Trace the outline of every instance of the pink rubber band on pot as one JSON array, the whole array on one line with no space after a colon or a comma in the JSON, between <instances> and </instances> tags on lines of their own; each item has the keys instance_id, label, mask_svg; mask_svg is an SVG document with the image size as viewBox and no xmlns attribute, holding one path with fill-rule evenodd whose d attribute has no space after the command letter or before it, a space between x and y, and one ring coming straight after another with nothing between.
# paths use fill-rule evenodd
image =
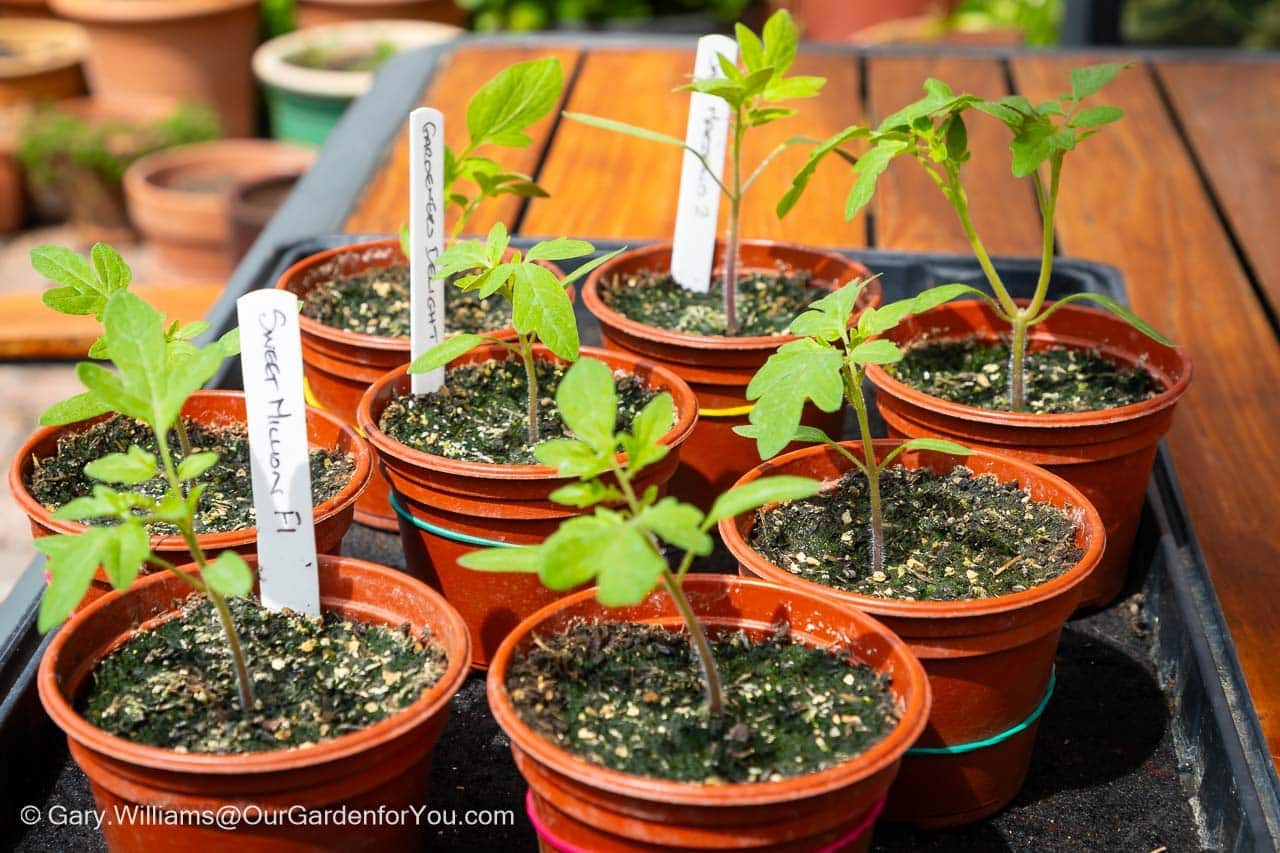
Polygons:
<instances>
[{"instance_id":1,"label":"pink rubber band on pot","mask_svg":"<svg viewBox=\"0 0 1280 853\"><path fill-rule=\"evenodd\" d=\"M538 816L533 793L531 789L526 792L526 812L540 839L548 844L559 853L593 853L591 851L558 839ZM817 849L816 853L834 853L860 836L871 828L885 807L887 794L880 798L854 827L838 839L823 847Z\"/></svg>"}]
</instances>

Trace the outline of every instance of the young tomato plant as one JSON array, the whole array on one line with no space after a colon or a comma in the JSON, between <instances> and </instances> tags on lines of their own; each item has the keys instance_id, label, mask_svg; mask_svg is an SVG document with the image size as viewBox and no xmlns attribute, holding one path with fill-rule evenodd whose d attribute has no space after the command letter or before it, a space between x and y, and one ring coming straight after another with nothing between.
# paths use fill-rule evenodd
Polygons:
<instances>
[{"instance_id":1,"label":"young tomato plant","mask_svg":"<svg viewBox=\"0 0 1280 853\"><path fill-rule=\"evenodd\" d=\"M814 141L803 137L793 137L781 143L759 162L744 181L742 157L743 142L748 131L793 115L796 111L779 105L784 101L816 96L825 84L825 78L814 76L785 76L795 58L799 37L795 23L786 10L779 10L766 21L760 38L739 22L735 30L742 67L720 56L720 66L726 77L693 81L676 91L692 91L711 95L726 101L732 117L729 148L731 164L728 182L716 180L729 205L729 220L727 224L723 300L727 336L737 335L736 296L738 255L742 201L747 191L772 160L790 145ZM617 121L579 113L564 112L565 117L596 127L619 132L691 151L713 177L716 172L699 152L680 139Z\"/></svg>"},{"instance_id":2,"label":"young tomato plant","mask_svg":"<svg viewBox=\"0 0 1280 853\"><path fill-rule=\"evenodd\" d=\"M466 113L468 143L460 150L445 146L445 176L443 193L447 204L457 207L459 212L449 238L451 244L456 240L479 206L488 199L504 195L524 197L547 197L547 193L528 176L507 170L495 160L475 153L484 146L526 148L533 142L525 132L530 126L548 114L558 102L563 89L563 72L558 59L549 57L515 64L502 70L476 92L468 104ZM460 179L476 185L474 194L466 193L457 186Z\"/></svg>"},{"instance_id":3,"label":"young tomato plant","mask_svg":"<svg viewBox=\"0 0 1280 853\"><path fill-rule=\"evenodd\" d=\"M854 281L814 302L790 324L790 332L801 337L779 348L752 378L747 390L747 399L756 401L749 416L750 424L734 428L738 434L755 439L762 460L773 457L793 440L825 443L844 455L867 479L870 510L872 572L884 571L884 540L880 493L880 475L904 450L921 449L966 456L970 451L962 445L940 439L916 438L901 443L877 463L862 384L866 365L894 363L904 355L892 341L875 337L897 326L907 316L924 311L974 289L962 284L942 285L905 300L863 310L855 326L850 323L858 296L871 279ZM844 399L854 408L863 446L862 459L818 429L800 424L806 400L827 412L837 411Z\"/></svg>"},{"instance_id":4,"label":"young tomato plant","mask_svg":"<svg viewBox=\"0 0 1280 853\"><path fill-rule=\"evenodd\" d=\"M925 169L954 209L994 295L977 293L989 302L996 315L1011 326L1009 374L1011 409L1018 412L1025 409L1025 355L1029 330L1072 301L1092 301L1117 315L1165 347L1174 345L1150 325L1108 296L1096 293L1076 293L1045 305L1055 252L1054 220L1064 157L1103 126L1121 118L1124 112L1116 106L1083 107L1083 102L1115 78L1127 65L1105 64L1072 70L1070 92L1036 106L1022 96L1009 96L990 102L969 94L956 94L943 82L930 78L924 85L925 96L884 119L876 129L852 125L816 147L777 206L778 216L785 216L802 194L820 161L850 140L864 140L868 147L852 168L857 177L847 197L845 212L848 219L871 200L878 178L896 157L908 155ZM1042 220L1042 246L1040 270L1033 295L1027 304L1019 306L993 264L973 224L962 179L963 166L970 160L964 114L972 108L998 118L1012 133L1012 175L1032 181Z\"/></svg>"},{"instance_id":5,"label":"young tomato plant","mask_svg":"<svg viewBox=\"0 0 1280 853\"><path fill-rule=\"evenodd\" d=\"M85 474L98 481L91 496L78 497L55 510L54 518L70 520L110 520L110 525L90 526L78 534L61 534L38 538L34 546L46 556L46 567L51 579L39 606L38 629L45 633L63 621L87 593L97 567L102 566L113 587L122 591L132 585L145 561L163 567L209 597L217 610L234 664L242 707L252 708L252 689L242 649L225 598L251 593L253 575L241 557L230 551L208 560L195 533L194 518L203 487L188 484L219 461L217 452L173 452L168 433L181 423L181 411L189 395L209 381L226 357L238 350L236 338L225 338L201 348L188 340L207 328L177 327L139 297L126 290L130 271L113 251L100 244L93 249L93 266L73 252L45 246L32 253L36 269L63 284L46 295L46 302L67 313L94 314L103 324L103 335L93 347L116 367L114 372L95 362L78 363L76 373L88 391L47 411L42 421L60 423L78 411L83 418L111 411L145 423L154 434L158 456L135 445L120 453L110 453L85 465ZM199 569L199 576L187 573L151 552L146 524L163 523L177 527ZM161 497L126 490L154 478L160 472L169 486Z\"/></svg>"},{"instance_id":6,"label":"young tomato plant","mask_svg":"<svg viewBox=\"0 0 1280 853\"><path fill-rule=\"evenodd\" d=\"M581 508L595 507L593 514L570 518L540 545L479 550L462 556L459 563L474 570L536 572L544 585L553 590L569 590L594 579L599 602L612 608L639 604L659 583L671 597L683 621L703 672L709 711L718 716L723 710L723 691L709 642L681 586L695 556L710 554L713 544L710 532L721 518L731 517L767 504L815 495L821 484L811 479L785 476L764 478L722 494L707 514L670 496L658 500L656 485L638 494L634 485L638 475L670 452L660 439L672 426L674 410L671 396L665 392L653 398L635 418L630 432L616 433L617 399L613 375L606 364L585 358L569 368L555 395L562 417L577 438L548 440L534 448L539 461L579 480L560 488L550 496L557 502ZM662 541L684 552L678 567L673 571L663 555Z\"/></svg>"},{"instance_id":7,"label":"young tomato plant","mask_svg":"<svg viewBox=\"0 0 1280 853\"><path fill-rule=\"evenodd\" d=\"M458 241L441 255L436 266L437 276L452 281L453 285L482 299L498 293L510 304L517 343L513 345L489 336L467 333L454 335L416 358L409 367L410 374L439 368L485 342L498 343L520 358L524 366L528 389L528 434L530 445L537 444L539 394L533 345L540 342L565 361L578 360L579 338L574 311L566 288L623 250L618 250L582 264L562 280L537 262L577 259L595 252L589 242L561 238L537 243L523 255L515 250L509 260L502 261L510 240L504 224L496 223L484 241Z\"/></svg>"}]
</instances>

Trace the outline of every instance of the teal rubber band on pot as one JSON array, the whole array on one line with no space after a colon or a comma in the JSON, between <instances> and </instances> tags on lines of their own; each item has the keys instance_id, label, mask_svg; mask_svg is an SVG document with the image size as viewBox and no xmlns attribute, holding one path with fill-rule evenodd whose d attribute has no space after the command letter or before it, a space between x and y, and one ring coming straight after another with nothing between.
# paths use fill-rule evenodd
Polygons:
<instances>
[{"instance_id":1,"label":"teal rubber band on pot","mask_svg":"<svg viewBox=\"0 0 1280 853\"><path fill-rule=\"evenodd\" d=\"M417 518L410 513L401 506L394 492L389 495L389 501L392 508L397 514L420 529L449 540L480 547L511 548L520 547L514 543L486 539L458 531L450 530Z\"/></svg>"},{"instance_id":2,"label":"teal rubber band on pot","mask_svg":"<svg viewBox=\"0 0 1280 853\"><path fill-rule=\"evenodd\" d=\"M930 756L963 754L996 745L1024 731L1040 718L1054 691L1056 684L1056 666L1051 672L1045 693L1036 707L1027 718L1002 732L981 740L939 747L913 747L906 751L906 756Z\"/></svg>"}]
</instances>

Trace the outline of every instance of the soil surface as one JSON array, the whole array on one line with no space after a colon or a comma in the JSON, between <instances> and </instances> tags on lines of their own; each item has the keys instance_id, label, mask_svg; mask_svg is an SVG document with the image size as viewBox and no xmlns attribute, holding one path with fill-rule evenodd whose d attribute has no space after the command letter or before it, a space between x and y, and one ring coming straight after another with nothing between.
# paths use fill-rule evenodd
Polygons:
<instances>
[{"instance_id":1,"label":"soil surface","mask_svg":"<svg viewBox=\"0 0 1280 853\"><path fill-rule=\"evenodd\" d=\"M379 427L394 440L421 451L460 460L504 464L532 464L537 462L528 439L528 385L522 361L511 358L447 369L445 385L434 394L398 396L388 403L379 420ZM540 360L537 364L539 399L539 440L570 436L553 398L567 368L563 365ZM618 402L617 430L629 430L632 420L657 393L634 374L615 372Z\"/></svg>"},{"instance_id":2,"label":"soil surface","mask_svg":"<svg viewBox=\"0 0 1280 853\"><path fill-rule=\"evenodd\" d=\"M1128 405L1155 397L1165 389L1144 366L1123 367L1092 351L1062 347L1043 350L1028 352L1024 362L1026 410L1035 413L1064 413L1093 411ZM903 361L885 368L891 375L915 389L952 402L994 410L1009 410L1009 343L987 344L969 339L965 341L933 341L909 348Z\"/></svg>"},{"instance_id":3,"label":"soil surface","mask_svg":"<svg viewBox=\"0 0 1280 853\"><path fill-rule=\"evenodd\" d=\"M234 531L254 527L257 521L253 501L248 438L243 423L211 425L185 420L192 452L213 451L220 453L220 461L191 482L205 486L194 522L198 534ZM84 465L109 453L123 453L133 444L155 454L158 448L149 426L117 414L79 432L66 433L59 439L55 456L37 459L26 483L33 497L52 511L75 498L92 494L96 481L83 473ZM355 459L348 453L312 447L310 454L313 504L317 506L338 494L350 481L355 469ZM145 483L127 488L131 491L159 497L168 492L168 482L162 474ZM170 525L158 523L148 526L152 535L166 535L178 532ZM175 465L182 459L176 430L168 438L175 455ZM93 522L107 524L109 519Z\"/></svg>"},{"instance_id":4,"label":"soil surface","mask_svg":"<svg viewBox=\"0 0 1280 853\"><path fill-rule=\"evenodd\" d=\"M400 264L375 269L312 288L303 300L302 314L327 326L355 333L395 338L410 336L410 301L409 266ZM497 294L484 299L446 287L446 328L451 333L476 333L491 332L511 327L511 311L507 301Z\"/></svg>"},{"instance_id":5,"label":"soil surface","mask_svg":"<svg viewBox=\"0 0 1280 853\"><path fill-rule=\"evenodd\" d=\"M627 318L658 328L694 335L725 335L722 287L723 276L713 278L708 293L698 293L681 288L669 273L642 272L630 275L619 275L603 283L599 293L605 304ZM809 274L800 272L781 270L776 274L753 273L739 278L736 295L738 337L783 334L791 322L808 304L825 294L824 290L808 286Z\"/></svg>"},{"instance_id":6,"label":"soil surface","mask_svg":"<svg viewBox=\"0 0 1280 853\"><path fill-rule=\"evenodd\" d=\"M701 670L686 635L657 627L628 623L580 623L563 634L540 637L529 651L514 662L506 682L516 708L528 724L556 744L599 765L639 775L712 784L771 781L828 768L862 752L892 730L898 718L888 680L870 667L825 651L789 642L784 635L753 642L742 631L711 639L725 692L725 713L719 721L708 717Z\"/></svg>"},{"instance_id":7,"label":"soil surface","mask_svg":"<svg viewBox=\"0 0 1280 853\"><path fill-rule=\"evenodd\" d=\"M413 703L442 676L448 663L443 649L427 634L412 637L406 630L349 621L327 612L317 619L286 611L271 611L246 598L228 601L245 654L256 701L252 713L240 709L233 663L216 610L208 599L193 594L184 604L179 615L150 630L139 632L103 660L94 671L92 685L81 710L89 722L111 733L136 742L185 752L242 753L310 745L364 728Z\"/></svg>"},{"instance_id":8,"label":"soil surface","mask_svg":"<svg viewBox=\"0 0 1280 853\"><path fill-rule=\"evenodd\" d=\"M1084 553L1075 545L1075 525L1067 514L1048 503L1035 502L1014 483L1000 483L991 473L978 476L960 465L947 475L895 465L880 476L885 545L884 572L871 572L870 506L867 479L858 471L849 472L820 496L759 510L749 543L771 562L807 580L838 589L881 598L916 600L949 600L981 598L1019 592L1045 582L1070 570Z\"/></svg>"}]
</instances>

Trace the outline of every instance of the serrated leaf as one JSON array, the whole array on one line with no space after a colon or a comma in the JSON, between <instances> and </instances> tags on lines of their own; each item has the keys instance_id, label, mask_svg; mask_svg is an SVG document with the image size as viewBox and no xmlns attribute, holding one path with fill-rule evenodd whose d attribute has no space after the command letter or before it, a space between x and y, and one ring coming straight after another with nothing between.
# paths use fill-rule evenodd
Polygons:
<instances>
[{"instance_id":1,"label":"serrated leaf","mask_svg":"<svg viewBox=\"0 0 1280 853\"><path fill-rule=\"evenodd\" d=\"M52 405L41 414L39 420L40 424L46 426L59 426L90 419L111 411L113 407L93 391L86 391Z\"/></svg>"},{"instance_id":2,"label":"serrated leaf","mask_svg":"<svg viewBox=\"0 0 1280 853\"><path fill-rule=\"evenodd\" d=\"M1071 70L1072 99L1078 101L1095 93L1108 84L1122 71L1130 65L1127 63L1105 63Z\"/></svg>"},{"instance_id":3,"label":"serrated leaf","mask_svg":"<svg viewBox=\"0 0 1280 853\"><path fill-rule=\"evenodd\" d=\"M531 247L526 254L526 259L530 261L542 260L553 261L570 259L590 255L594 250L593 244L585 241L563 238L558 238L551 240L539 242Z\"/></svg>"},{"instance_id":4,"label":"serrated leaf","mask_svg":"<svg viewBox=\"0 0 1280 853\"><path fill-rule=\"evenodd\" d=\"M860 210L868 204L873 196L878 178L884 172L895 157L907 150L909 144L905 141L885 139L879 142L860 158L856 167L857 177L847 197L845 207L845 219L850 220Z\"/></svg>"},{"instance_id":5,"label":"serrated leaf","mask_svg":"<svg viewBox=\"0 0 1280 853\"><path fill-rule=\"evenodd\" d=\"M481 549L463 554L458 559L458 564L472 570L490 572L506 572L537 573L542 559L541 548L537 546L521 546L515 547Z\"/></svg>"},{"instance_id":6,"label":"serrated leaf","mask_svg":"<svg viewBox=\"0 0 1280 853\"><path fill-rule=\"evenodd\" d=\"M598 453L611 454L615 451L614 428L617 417L617 399L613 373L607 365L595 359L584 358L570 366L564 375L557 390L556 401L565 425L579 438L588 444Z\"/></svg>"},{"instance_id":7,"label":"serrated leaf","mask_svg":"<svg viewBox=\"0 0 1280 853\"><path fill-rule=\"evenodd\" d=\"M193 453L183 458L177 466L177 475L179 480L186 481L196 478L216 464L220 457L219 453L211 451Z\"/></svg>"},{"instance_id":8,"label":"serrated leaf","mask_svg":"<svg viewBox=\"0 0 1280 853\"><path fill-rule=\"evenodd\" d=\"M663 540L685 551L704 556L710 554L714 544L712 538L701 527L705 515L697 507L683 503L672 497L666 497L646 509L638 516L638 523L654 532Z\"/></svg>"},{"instance_id":9,"label":"serrated leaf","mask_svg":"<svg viewBox=\"0 0 1280 853\"><path fill-rule=\"evenodd\" d=\"M775 77L768 82L763 91L763 97L769 102L816 97L827 83L826 78L816 76L798 75L784 78Z\"/></svg>"},{"instance_id":10,"label":"serrated leaf","mask_svg":"<svg viewBox=\"0 0 1280 853\"><path fill-rule=\"evenodd\" d=\"M108 528L91 527L79 534L63 534L40 537L34 540L34 547L46 556L45 568L51 579L42 597L36 626L41 634L46 633L65 620L79 604L88 590L94 575L101 562L101 556L107 545Z\"/></svg>"},{"instance_id":11,"label":"serrated leaf","mask_svg":"<svg viewBox=\"0 0 1280 853\"><path fill-rule=\"evenodd\" d=\"M722 519L735 517L741 514L769 504L798 500L813 496L821 489L822 483L815 479L785 475L760 478L736 487L721 495L714 503L704 522L704 527L708 529Z\"/></svg>"},{"instance_id":12,"label":"serrated leaf","mask_svg":"<svg viewBox=\"0 0 1280 853\"><path fill-rule=\"evenodd\" d=\"M779 9L767 19L762 30L763 55L762 66L771 66L777 75L782 76L790 69L795 57L799 40L799 32L793 18L786 9Z\"/></svg>"},{"instance_id":13,"label":"serrated leaf","mask_svg":"<svg viewBox=\"0 0 1280 853\"><path fill-rule=\"evenodd\" d=\"M407 371L412 374L423 373L444 366L485 342L484 336L468 333L460 333L446 339L441 343L429 349L413 360Z\"/></svg>"},{"instance_id":14,"label":"serrated leaf","mask_svg":"<svg viewBox=\"0 0 1280 853\"><path fill-rule=\"evenodd\" d=\"M762 433L757 439L757 447L762 459L773 457L789 443L801 419L806 400L810 400L823 411L833 412L840 408L843 400L842 359L839 351L806 338L783 345L776 351L753 377L747 389L747 399L757 401L749 416L751 423L761 427Z\"/></svg>"},{"instance_id":15,"label":"serrated leaf","mask_svg":"<svg viewBox=\"0 0 1280 853\"><path fill-rule=\"evenodd\" d=\"M41 295L42 302L48 307L60 313L71 315L87 315L97 313L102 302L101 297L95 294L85 294L72 287L58 287L44 291Z\"/></svg>"},{"instance_id":16,"label":"serrated leaf","mask_svg":"<svg viewBox=\"0 0 1280 853\"><path fill-rule=\"evenodd\" d=\"M224 551L203 569L201 576L208 587L215 592L225 597L236 597L249 595L253 588L253 575L248 565L240 555L233 551Z\"/></svg>"},{"instance_id":17,"label":"serrated leaf","mask_svg":"<svg viewBox=\"0 0 1280 853\"><path fill-rule=\"evenodd\" d=\"M536 333L538 340L559 357L569 361L577 360L579 348L579 338L572 304L563 286L551 272L539 266L523 264L515 268L512 302L512 316L514 328L521 334Z\"/></svg>"},{"instance_id":18,"label":"serrated leaf","mask_svg":"<svg viewBox=\"0 0 1280 853\"><path fill-rule=\"evenodd\" d=\"M559 475L587 478L597 475L610 468L613 452L600 453L585 442L574 439L565 438L543 441L534 447L534 454L539 463L556 468Z\"/></svg>"},{"instance_id":19,"label":"serrated leaf","mask_svg":"<svg viewBox=\"0 0 1280 853\"><path fill-rule=\"evenodd\" d=\"M859 365L872 364L885 364L894 363L903 359L903 353L897 345L886 339L878 339L860 343L849 352L848 357L852 362Z\"/></svg>"},{"instance_id":20,"label":"serrated leaf","mask_svg":"<svg viewBox=\"0 0 1280 853\"><path fill-rule=\"evenodd\" d=\"M55 245L41 245L30 250L30 262L34 270L47 279L87 295L96 294L106 298L88 259L66 247Z\"/></svg>"},{"instance_id":21,"label":"serrated leaf","mask_svg":"<svg viewBox=\"0 0 1280 853\"><path fill-rule=\"evenodd\" d=\"M1074 116L1072 122L1073 126L1086 128L1103 126L1121 119L1124 115L1124 110L1114 106L1098 106L1082 110Z\"/></svg>"},{"instance_id":22,"label":"serrated leaf","mask_svg":"<svg viewBox=\"0 0 1280 853\"><path fill-rule=\"evenodd\" d=\"M617 540L625 528L623 524L597 515L573 517L562 524L541 546L542 558L539 568L539 575L543 584L552 590L569 590L592 579L604 564L603 553L609 542Z\"/></svg>"},{"instance_id":23,"label":"serrated leaf","mask_svg":"<svg viewBox=\"0 0 1280 853\"><path fill-rule=\"evenodd\" d=\"M140 522L132 519L114 527L103 528L110 532L102 549L101 564L112 586L118 590L127 589L137 577L145 560L150 556L150 542L147 532Z\"/></svg>"},{"instance_id":24,"label":"serrated leaf","mask_svg":"<svg viewBox=\"0 0 1280 853\"><path fill-rule=\"evenodd\" d=\"M776 213L780 219L791 210L802 195L818 166L825 157L845 143L855 138L865 137L871 133L867 127L851 126L843 130L819 144L811 152L806 162L793 178L791 186L777 204Z\"/></svg>"},{"instance_id":25,"label":"serrated leaf","mask_svg":"<svg viewBox=\"0 0 1280 853\"><path fill-rule=\"evenodd\" d=\"M558 101L563 88L563 72L558 60L553 56L512 65L502 70L476 92L468 104L466 119L472 147L488 143L514 147L525 147L532 142L523 131L549 113Z\"/></svg>"},{"instance_id":26,"label":"serrated leaf","mask_svg":"<svg viewBox=\"0 0 1280 853\"><path fill-rule=\"evenodd\" d=\"M674 404L670 393L663 392L650 400L632 421L630 433L623 436L623 448L628 458L628 469L633 475L666 457L670 449L660 441L672 427L674 420Z\"/></svg>"},{"instance_id":27,"label":"serrated leaf","mask_svg":"<svg viewBox=\"0 0 1280 853\"><path fill-rule=\"evenodd\" d=\"M763 45L759 37L744 24L738 21L735 25L735 36L739 50L739 55L748 71L753 71L764 66Z\"/></svg>"},{"instance_id":28,"label":"serrated leaf","mask_svg":"<svg viewBox=\"0 0 1280 853\"><path fill-rule=\"evenodd\" d=\"M103 288L103 295L109 297L112 293L127 288L131 281L131 270L117 251L106 243L98 242L91 247L91 259L99 282Z\"/></svg>"},{"instance_id":29,"label":"serrated leaf","mask_svg":"<svg viewBox=\"0 0 1280 853\"><path fill-rule=\"evenodd\" d=\"M84 465L84 473L95 480L126 485L136 485L152 479L157 473L157 463L154 455L133 444L125 453L111 453Z\"/></svg>"},{"instance_id":30,"label":"serrated leaf","mask_svg":"<svg viewBox=\"0 0 1280 853\"><path fill-rule=\"evenodd\" d=\"M583 508L589 507L601 503L621 502L625 498L620 491L597 480L571 483L554 490L549 496L551 500L557 503Z\"/></svg>"},{"instance_id":31,"label":"serrated leaf","mask_svg":"<svg viewBox=\"0 0 1280 853\"><path fill-rule=\"evenodd\" d=\"M436 278L446 279L457 274L479 269L484 269L490 266L489 256L484 243L477 240L461 240L456 242L438 257L435 266Z\"/></svg>"},{"instance_id":32,"label":"serrated leaf","mask_svg":"<svg viewBox=\"0 0 1280 853\"><path fill-rule=\"evenodd\" d=\"M1073 302L1086 301L1093 302L1120 317L1146 336L1167 347L1175 347L1177 345L1136 314L1110 297L1100 293L1082 292L1066 296L1049 305L1033 323L1039 323L1062 307Z\"/></svg>"}]
</instances>

